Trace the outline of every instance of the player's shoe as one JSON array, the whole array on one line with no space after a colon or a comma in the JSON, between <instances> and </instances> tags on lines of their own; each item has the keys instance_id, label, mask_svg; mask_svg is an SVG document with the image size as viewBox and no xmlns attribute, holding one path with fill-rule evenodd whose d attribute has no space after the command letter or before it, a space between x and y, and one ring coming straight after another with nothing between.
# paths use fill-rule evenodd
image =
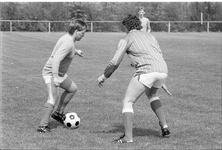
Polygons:
<instances>
[{"instance_id":1,"label":"player's shoe","mask_svg":"<svg viewBox=\"0 0 222 150\"><path fill-rule=\"evenodd\" d=\"M57 121L62 124L64 124L65 116L64 114L61 114L57 111L56 111L50 116Z\"/></svg>"},{"instance_id":2,"label":"player's shoe","mask_svg":"<svg viewBox=\"0 0 222 150\"><path fill-rule=\"evenodd\" d=\"M41 133L51 132L50 128L47 126L38 126L40 127L36 130Z\"/></svg>"},{"instance_id":3,"label":"player's shoe","mask_svg":"<svg viewBox=\"0 0 222 150\"><path fill-rule=\"evenodd\" d=\"M170 129L169 131L168 127L164 128L162 126L160 122L159 121L160 128L161 126L162 136L165 137L170 137Z\"/></svg>"},{"instance_id":4,"label":"player's shoe","mask_svg":"<svg viewBox=\"0 0 222 150\"><path fill-rule=\"evenodd\" d=\"M134 141L132 139L128 141L125 139L124 140L125 135L124 133L121 137L113 141L115 143L132 143Z\"/></svg>"}]
</instances>

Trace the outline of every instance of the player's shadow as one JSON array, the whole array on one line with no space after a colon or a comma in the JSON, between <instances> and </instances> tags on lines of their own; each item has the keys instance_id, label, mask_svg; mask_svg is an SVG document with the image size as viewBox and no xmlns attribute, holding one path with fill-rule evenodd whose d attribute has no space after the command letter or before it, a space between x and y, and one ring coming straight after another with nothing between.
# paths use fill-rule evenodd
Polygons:
<instances>
[{"instance_id":1,"label":"player's shadow","mask_svg":"<svg viewBox=\"0 0 222 150\"><path fill-rule=\"evenodd\" d=\"M49 127L52 129L54 129L60 126L64 126L62 124L54 120L53 120L49 122Z\"/></svg>"},{"instance_id":2,"label":"player's shadow","mask_svg":"<svg viewBox=\"0 0 222 150\"><path fill-rule=\"evenodd\" d=\"M133 130L133 135L134 137L141 136L152 136L161 137L160 133L158 133L160 132L155 130L142 128L134 127ZM122 132L123 134L124 130L124 126L120 124L116 124L112 126L114 127L112 128L115 128L107 131L101 131L104 133L120 133Z\"/></svg>"}]
</instances>

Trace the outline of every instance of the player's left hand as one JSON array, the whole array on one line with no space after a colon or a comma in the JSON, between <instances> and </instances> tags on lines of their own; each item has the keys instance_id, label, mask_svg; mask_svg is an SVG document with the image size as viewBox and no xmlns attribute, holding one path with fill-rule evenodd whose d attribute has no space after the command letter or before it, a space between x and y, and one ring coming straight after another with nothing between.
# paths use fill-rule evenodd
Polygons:
<instances>
[{"instance_id":1,"label":"player's left hand","mask_svg":"<svg viewBox=\"0 0 222 150\"><path fill-rule=\"evenodd\" d=\"M101 75L98 79L98 83L99 81L98 86L101 87L103 86L103 84L107 78L103 75L105 74Z\"/></svg>"},{"instance_id":2,"label":"player's left hand","mask_svg":"<svg viewBox=\"0 0 222 150\"><path fill-rule=\"evenodd\" d=\"M58 78L53 78L53 82L55 87L59 87L60 86L60 82Z\"/></svg>"},{"instance_id":3,"label":"player's left hand","mask_svg":"<svg viewBox=\"0 0 222 150\"><path fill-rule=\"evenodd\" d=\"M76 55L80 56L78 57L83 57L83 54L82 50L77 50L76 48Z\"/></svg>"}]
</instances>

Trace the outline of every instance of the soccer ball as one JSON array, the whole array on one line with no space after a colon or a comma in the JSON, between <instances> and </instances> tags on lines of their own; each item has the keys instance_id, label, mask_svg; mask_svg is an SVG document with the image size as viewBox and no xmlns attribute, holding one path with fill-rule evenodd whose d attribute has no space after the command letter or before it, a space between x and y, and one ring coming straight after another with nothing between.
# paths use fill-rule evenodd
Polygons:
<instances>
[{"instance_id":1,"label":"soccer ball","mask_svg":"<svg viewBox=\"0 0 222 150\"><path fill-rule=\"evenodd\" d=\"M79 127L80 125L80 119L77 114L78 113L72 112L71 113L67 113L65 116L64 125L69 128L75 129Z\"/></svg>"}]
</instances>

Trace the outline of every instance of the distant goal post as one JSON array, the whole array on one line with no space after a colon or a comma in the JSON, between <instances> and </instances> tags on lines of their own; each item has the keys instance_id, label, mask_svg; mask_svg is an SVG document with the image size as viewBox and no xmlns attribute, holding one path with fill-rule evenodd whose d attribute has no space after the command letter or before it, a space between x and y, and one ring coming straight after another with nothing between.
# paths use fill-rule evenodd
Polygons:
<instances>
[{"instance_id":1,"label":"distant goal post","mask_svg":"<svg viewBox=\"0 0 222 150\"><path fill-rule=\"evenodd\" d=\"M222 21L150 21L152 31L155 32L166 32L170 33L171 32L208 32L206 33L213 32L222 32ZM0 20L0 25L1 31L7 31L14 32L12 31L40 32L61 32L66 31L67 27L70 22L68 21L51 21L25 20ZM121 25L121 21L85 21L88 25L88 32L124 32L124 27Z\"/></svg>"}]
</instances>

